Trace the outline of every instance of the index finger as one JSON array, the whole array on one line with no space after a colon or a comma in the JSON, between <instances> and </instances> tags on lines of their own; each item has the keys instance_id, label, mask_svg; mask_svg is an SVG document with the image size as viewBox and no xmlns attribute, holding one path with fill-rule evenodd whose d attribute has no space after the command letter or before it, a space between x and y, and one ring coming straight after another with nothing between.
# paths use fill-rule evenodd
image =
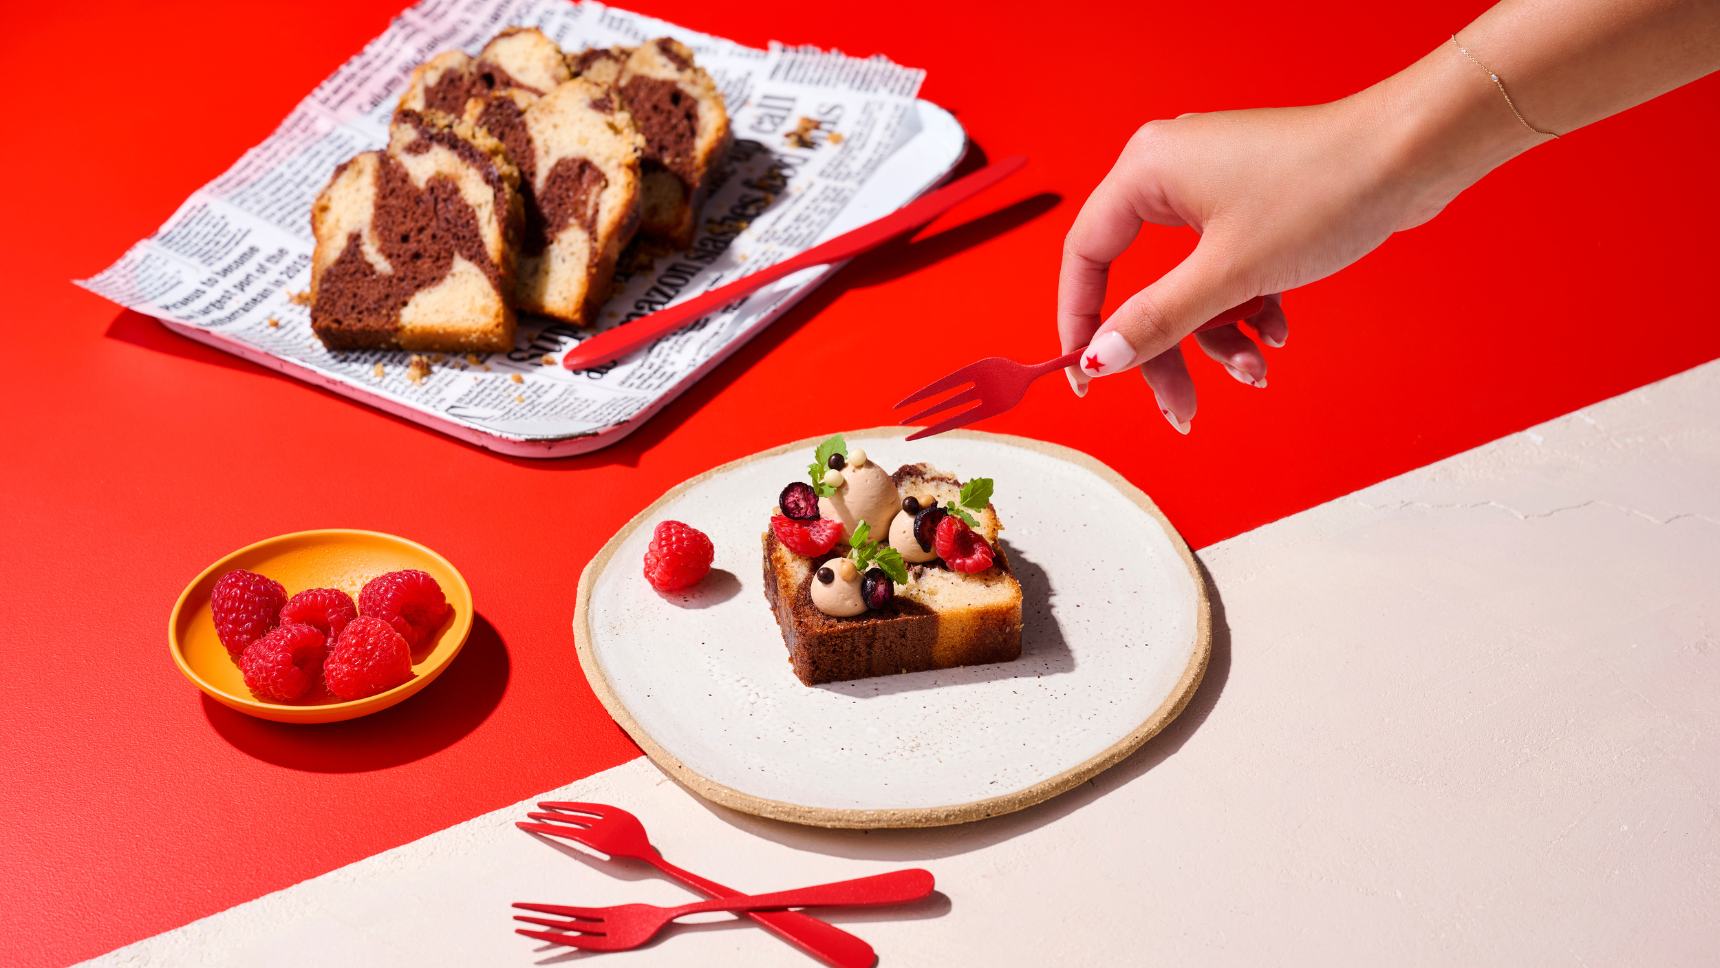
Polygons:
<instances>
[{"instance_id":1,"label":"index finger","mask_svg":"<svg viewBox=\"0 0 1720 968\"><path fill-rule=\"evenodd\" d=\"M1114 169L1095 189L1083 205L1065 240L1059 276L1057 323L1063 351L1067 352L1086 345L1102 321L1101 316L1111 263L1127 249L1139 232L1143 219L1132 203Z\"/></svg>"}]
</instances>

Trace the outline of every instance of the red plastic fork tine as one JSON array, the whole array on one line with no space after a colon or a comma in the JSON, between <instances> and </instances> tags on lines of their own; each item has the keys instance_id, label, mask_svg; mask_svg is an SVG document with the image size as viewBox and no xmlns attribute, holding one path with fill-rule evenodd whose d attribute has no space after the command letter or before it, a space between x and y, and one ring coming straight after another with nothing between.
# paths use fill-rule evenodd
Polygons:
<instances>
[{"instance_id":1,"label":"red plastic fork tine","mask_svg":"<svg viewBox=\"0 0 1720 968\"><path fill-rule=\"evenodd\" d=\"M521 822L516 822L516 827L527 832L547 836L584 842L579 835L585 829L559 825Z\"/></svg>"},{"instance_id":2,"label":"red plastic fork tine","mask_svg":"<svg viewBox=\"0 0 1720 968\"><path fill-rule=\"evenodd\" d=\"M938 393L951 389L963 383L972 381L971 372L975 365L971 364L962 367L910 394L894 405L891 409L898 409L927 398Z\"/></svg>"},{"instance_id":3,"label":"red plastic fork tine","mask_svg":"<svg viewBox=\"0 0 1720 968\"><path fill-rule=\"evenodd\" d=\"M556 932L541 931L521 928L516 929L516 933L535 940L577 948L586 948L592 946L591 936Z\"/></svg>"},{"instance_id":4,"label":"red plastic fork tine","mask_svg":"<svg viewBox=\"0 0 1720 968\"><path fill-rule=\"evenodd\" d=\"M561 905L520 902L515 902L512 906L517 909L589 920L595 919L595 909Z\"/></svg>"},{"instance_id":5,"label":"red plastic fork tine","mask_svg":"<svg viewBox=\"0 0 1720 968\"><path fill-rule=\"evenodd\" d=\"M930 427L924 428L908 436L906 441L912 441L940 434L966 425L992 415L995 411L982 405L966 410Z\"/></svg>"},{"instance_id":6,"label":"red plastic fork tine","mask_svg":"<svg viewBox=\"0 0 1720 968\"><path fill-rule=\"evenodd\" d=\"M576 829L589 829L592 825L591 821L581 816L550 812L528 812L528 819L544 821Z\"/></svg>"},{"instance_id":7,"label":"red plastic fork tine","mask_svg":"<svg viewBox=\"0 0 1720 968\"><path fill-rule=\"evenodd\" d=\"M606 817L608 808L601 804L566 801L547 801L536 804L540 809L567 812L581 813L600 819Z\"/></svg>"},{"instance_id":8,"label":"red plastic fork tine","mask_svg":"<svg viewBox=\"0 0 1720 968\"><path fill-rule=\"evenodd\" d=\"M954 408L960 408L969 403L976 402L983 402L983 397L977 386L964 392L943 400L901 421L904 424L916 424L922 422L932 415Z\"/></svg>"},{"instance_id":9,"label":"red plastic fork tine","mask_svg":"<svg viewBox=\"0 0 1720 968\"><path fill-rule=\"evenodd\" d=\"M601 935L602 931L597 929L601 927L601 922L590 921L586 922L559 920L522 915L515 915L514 920L574 933Z\"/></svg>"}]
</instances>

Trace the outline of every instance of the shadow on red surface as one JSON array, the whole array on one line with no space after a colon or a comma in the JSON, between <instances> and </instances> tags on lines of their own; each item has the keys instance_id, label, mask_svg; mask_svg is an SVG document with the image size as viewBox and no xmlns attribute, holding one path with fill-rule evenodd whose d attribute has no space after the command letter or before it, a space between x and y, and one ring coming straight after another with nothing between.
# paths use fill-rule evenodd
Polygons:
<instances>
[{"instance_id":1,"label":"shadow on red surface","mask_svg":"<svg viewBox=\"0 0 1720 968\"><path fill-rule=\"evenodd\" d=\"M475 729L495 709L505 691L510 671L508 652L495 628L481 615L475 619L469 639L451 666L421 693L386 711L342 723L309 726L274 723L240 713L203 696L204 714L217 733L236 748L259 760L296 770L323 773L352 773L383 769L411 762L443 749Z\"/></svg>"}]
</instances>

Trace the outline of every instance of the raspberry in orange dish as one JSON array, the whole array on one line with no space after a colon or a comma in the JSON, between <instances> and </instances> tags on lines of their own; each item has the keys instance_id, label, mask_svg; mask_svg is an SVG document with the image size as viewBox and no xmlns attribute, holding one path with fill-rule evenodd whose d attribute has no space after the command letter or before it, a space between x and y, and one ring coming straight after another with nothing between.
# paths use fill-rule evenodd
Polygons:
<instances>
[{"instance_id":1,"label":"raspberry in orange dish","mask_svg":"<svg viewBox=\"0 0 1720 968\"><path fill-rule=\"evenodd\" d=\"M324 677L329 692L339 700L348 701L365 698L391 689L413 678L410 645L392 624L378 617L362 614L350 622L329 651L323 667Z\"/></svg>"},{"instance_id":2,"label":"raspberry in orange dish","mask_svg":"<svg viewBox=\"0 0 1720 968\"><path fill-rule=\"evenodd\" d=\"M235 661L251 643L261 638L278 623L280 611L287 601L284 587L273 579L246 570L233 570L224 574L215 582L210 599L212 615L219 639Z\"/></svg>"},{"instance_id":3,"label":"raspberry in orange dish","mask_svg":"<svg viewBox=\"0 0 1720 968\"><path fill-rule=\"evenodd\" d=\"M360 615L375 617L388 623L405 639L410 649L417 649L428 643L449 619L452 611L440 586L431 575L421 570L412 569L389 572L372 579L361 590L358 605Z\"/></svg>"}]
</instances>

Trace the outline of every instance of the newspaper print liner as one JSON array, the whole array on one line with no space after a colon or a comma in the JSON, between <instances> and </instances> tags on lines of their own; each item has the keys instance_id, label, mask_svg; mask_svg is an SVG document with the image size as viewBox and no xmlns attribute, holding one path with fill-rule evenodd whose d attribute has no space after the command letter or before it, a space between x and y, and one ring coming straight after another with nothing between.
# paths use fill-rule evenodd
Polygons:
<instances>
[{"instance_id":1,"label":"newspaper print liner","mask_svg":"<svg viewBox=\"0 0 1720 968\"><path fill-rule=\"evenodd\" d=\"M790 276L625 359L585 373L569 373L554 362L580 339L745 274L893 210L939 183L965 153L965 133L949 113L915 97L924 74L886 61L774 44L764 51L593 2L553 0L424 0L400 14L385 31L314 90L267 139L190 197L162 227L100 273L77 284L194 339L491 450L526 457L554 457L597 450L626 436L839 268L820 267ZM475 53L497 30L516 24L538 27L568 49L631 43L668 33L688 44L717 81L730 108L736 146L704 208L698 233L686 252L660 257L624 278L592 331L580 331L543 318L522 317L515 348L507 353L434 358L428 375L409 371L409 353L384 351L330 353L310 334L308 309L292 298L308 289L312 246L308 209L339 161L385 142L387 121L412 66L453 46Z\"/></svg>"}]
</instances>

